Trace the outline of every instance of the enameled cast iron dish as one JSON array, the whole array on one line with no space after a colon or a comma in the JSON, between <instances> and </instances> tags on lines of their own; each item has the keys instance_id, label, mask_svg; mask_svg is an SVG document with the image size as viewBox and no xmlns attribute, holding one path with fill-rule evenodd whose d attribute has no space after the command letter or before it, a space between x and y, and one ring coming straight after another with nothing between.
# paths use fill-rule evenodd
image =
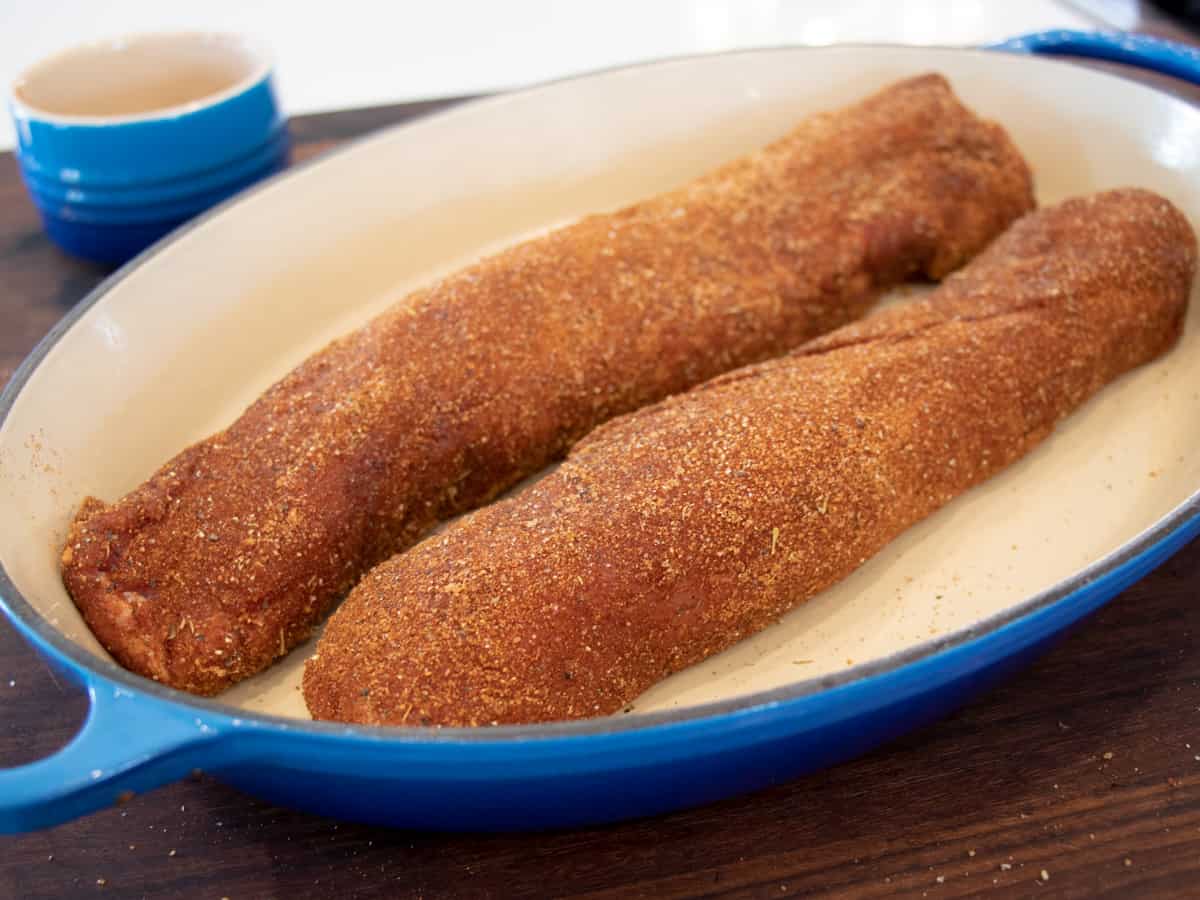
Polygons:
<instances>
[{"instance_id":1,"label":"enameled cast iron dish","mask_svg":"<svg viewBox=\"0 0 1200 900\"><path fill-rule=\"evenodd\" d=\"M1126 183L1159 190L1200 222L1200 110L1143 86L1068 64L992 52L894 47L759 50L665 62L580 78L484 101L375 136L250 192L148 251L98 288L54 329L11 380L0 401L0 594L11 622L50 662L89 692L91 712L74 741L47 759L0 773L0 832L48 826L183 776L197 767L269 800L341 817L417 828L505 829L571 825L654 813L762 787L853 756L944 714L1034 657L1060 634L1200 533L1200 299L1178 350L1104 391L1031 457L912 530L848 580L750 641L657 687L629 715L567 724L475 730L375 729L305 721L295 681L305 652L215 701L199 700L132 675L112 664L87 631L59 583L57 559L68 518L85 492L116 499L187 443L219 427L301 358L422 280L536 229L661 190L782 133L806 113L849 102L899 77L937 69L978 112L1004 122L1035 168L1042 202ZM1193 51L1143 38L1052 33L1001 46L1118 58L1197 80L1200 62Z\"/></svg>"}]
</instances>

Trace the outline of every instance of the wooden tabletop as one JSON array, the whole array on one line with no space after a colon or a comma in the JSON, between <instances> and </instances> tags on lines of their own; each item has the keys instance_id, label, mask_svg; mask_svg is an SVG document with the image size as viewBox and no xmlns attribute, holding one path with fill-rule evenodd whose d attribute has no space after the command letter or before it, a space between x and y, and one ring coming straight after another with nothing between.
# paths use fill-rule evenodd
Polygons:
<instances>
[{"instance_id":1,"label":"wooden tabletop","mask_svg":"<svg viewBox=\"0 0 1200 900\"><path fill-rule=\"evenodd\" d=\"M1030 670L952 717L861 759L772 790L686 812L614 826L532 835L464 836L386 830L336 822L271 806L202 776L137 797L130 803L48 831L0 840L0 898L189 896L213 898L332 897L754 896L959 897L980 894L999 897L1199 896L1200 885L1200 541L1108 605ZM54 322L106 275L104 269L64 257L45 240L9 155L0 155L0 384ZM0 765L13 765L42 756L67 740L82 720L86 704L0 621ZM293 121L298 158L310 157L364 131L427 113L443 104L429 103L307 117ZM1195 102L1200 92L1169 85Z\"/></svg>"}]
</instances>

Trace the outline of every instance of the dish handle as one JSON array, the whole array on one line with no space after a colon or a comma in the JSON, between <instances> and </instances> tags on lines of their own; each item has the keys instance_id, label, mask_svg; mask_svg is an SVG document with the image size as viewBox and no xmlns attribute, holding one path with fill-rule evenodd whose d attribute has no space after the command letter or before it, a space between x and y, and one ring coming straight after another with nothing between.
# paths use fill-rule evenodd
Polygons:
<instances>
[{"instance_id":1,"label":"dish handle","mask_svg":"<svg viewBox=\"0 0 1200 900\"><path fill-rule=\"evenodd\" d=\"M1119 32L1091 32L1068 30L1052 30L1018 36L998 43L987 45L985 49L1009 52L1083 57L1124 63L1182 79L1194 84L1200 84L1200 49L1152 36Z\"/></svg>"},{"instance_id":2,"label":"dish handle","mask_svg":"<svg viewBox=\"0 0 1200 900\"><path fill-rule=\"evenodd\" d=\"M54 825L113 804L121 804L137 793L183 778L197 767L203 755L211 759L209 747L220 735L200 718L185 715L154 698L109 683L88 680L86 686L91 707L81 728L69 742L52 755L14 768L0 769L0 833L16 833Z\"/></svg>"}]
</instances>

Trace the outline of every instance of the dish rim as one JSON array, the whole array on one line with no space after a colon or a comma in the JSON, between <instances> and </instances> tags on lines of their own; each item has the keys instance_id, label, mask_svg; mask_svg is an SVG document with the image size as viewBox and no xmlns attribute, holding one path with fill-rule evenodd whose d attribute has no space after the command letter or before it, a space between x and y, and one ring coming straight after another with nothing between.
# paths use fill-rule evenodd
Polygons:
<instances>
[{"instance_id":1,"label":"dish rim","mask_svg":"<svg viewBox=\"0 0 1200 900\"><path fill-rule=\"evenodd\" d=\"M730 698L653 712L534 724L475 727L410 726L377 726L305 719L249 710L184 692L133 673L82 648L42 616L18 589L0 559L0 607L7 611L18 631L28 629L50 650L75 669L86 686L98 678L132 692L242 726L254 726L269 731L301 732L314 737L358 739L408 745L455 744L501 746L548 739L583 739L634 733L643 734L704 723L796 703L812 696L898 672L999 632L1071 597L1144 557L1200 518L1200 486L1157 521L1105 555L1062 580L1002 610L949 633L834 673ZM72 307L33 348L0 391L0 429L4 425L18 397L46 356L84 315L142 265L192 231L246 198L274 188L288 177L373 141L443 117L461 115L484 105L502 104L574 81L713 58L781 53L861 52L882 49L919 52L931 59L928 70L937 68L932 58L947 54L987 55L1002 65L1001 59L1040 66L1081 68L1064 60L1004 54L976 47L919 47L894 43L855 43L823 46L779 45L676 56L602 68L478 98L446 98L452 105L352 138L333 149L278 172L192 219L115 270ZM1138 81L1105 70L1087 69L1088 75L1124 82L1199 116L1200 109L1185 101Z\"/></svg>"}]
</instances>

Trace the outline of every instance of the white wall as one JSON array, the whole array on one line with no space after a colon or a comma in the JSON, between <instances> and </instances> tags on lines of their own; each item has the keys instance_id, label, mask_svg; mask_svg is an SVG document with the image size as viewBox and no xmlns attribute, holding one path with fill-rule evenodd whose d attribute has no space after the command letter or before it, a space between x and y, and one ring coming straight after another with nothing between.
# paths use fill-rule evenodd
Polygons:
<instances>
[{"instance_id":1,"label":"white wall","mask_svg":"<svg viewBox=\"0 0 1200 900\"><path fill-rule=\"evenodd\" d=\"M275 51L284 103L289 112L298 113L495 90L632 61L731 48L801 43L898 42L925 44L978 44L1023 32L1053 27L1094 27L1094 22L1062 3L1051 0L882 0L558 0L318 0L209 0L205 2L167 2L159 0L0 0L0 80L7 86L24 65L72 43L136 31L187 28L238 31L260 35ZM0 149L12 146L11 124L5 116L0 123Z\"/></svg>"}]
</instances>

